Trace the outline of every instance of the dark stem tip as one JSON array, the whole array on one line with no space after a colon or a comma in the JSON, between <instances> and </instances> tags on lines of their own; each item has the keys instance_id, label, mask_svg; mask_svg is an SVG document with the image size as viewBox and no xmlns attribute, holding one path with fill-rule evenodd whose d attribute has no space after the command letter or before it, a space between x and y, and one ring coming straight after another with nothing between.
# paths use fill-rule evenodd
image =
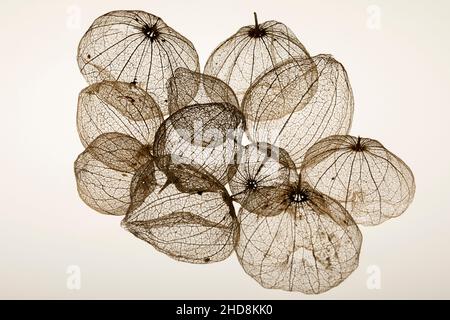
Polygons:
<instances>
[{"instance_id":1,"label":"dark stem tip","mask_svg":"<svg viewBox=\"0 0 450 320\"><path fill-rule=\"evenodd\" d=\"M358 152L363 151L365 151L366 148L361 143L362 138L359 136L358 135L356 143L351 147L351 149Z\"/></svg>"},{"instance_id":2,"label":"dark stem tip","mask_svg":"<svg viewBox=\"0 0 450 320\"><path fill-rule=\"evenodd\" d=\"M254 12L254 17L255 23L254 27L251 27L248 33L248 35L252 38L260 38L265 36L266 34L266 32L263 27L262 29L259 25L256 12Z\"/></svg>"},{"instance_id":3,"label":"dark stem tip","mask_svg":"<svg viewBox=\"0 0 450 320\"><path fill-rule=\"evenodd\" d=\"M259 27L257 16L256 12L254 12L254 18L255 24L255 28L258 29Z\"/></svg>"}]
</instances>

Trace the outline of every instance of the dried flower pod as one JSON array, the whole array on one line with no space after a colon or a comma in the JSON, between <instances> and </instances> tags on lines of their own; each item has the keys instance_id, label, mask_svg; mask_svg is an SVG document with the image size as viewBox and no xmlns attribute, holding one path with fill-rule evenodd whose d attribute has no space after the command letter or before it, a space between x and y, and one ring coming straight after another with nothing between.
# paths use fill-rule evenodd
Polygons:
<instances>
[{"instance_id":1,"label":"dried flower pod","mask_svg":"<svg viewBox=\"0 0 450 320\"><path fill-rule=\"evenodd\" d=\"M175 185L162 178L161 172L157 171L157 180L159 185L156 190L147 197L141 205L128 213L122 222L123 227L139 238L147 242L173 259L191 263L211 263L226 259L233 251L238 235L238 223L231 200L224 188L219 192L212 192L208 190L194 193L184 193L179 191ZM215 179L211 177L206 179Z\"/></svg>"},{"instance_id":2,"label":"dried flower pod","mask_svg":"<svg viewBox=\"0 0 450 320\"><path fill-rule=\"evenodd\" d=\"M135 85L123 82L109 81L105 81L88 86L80 92L78 101L77 120L77 125L80 138L85 147L88 145L101 134L111 132L117 132L129 135L144 144L152 143L156 132L163 120L163 116L159 107L150 95Z\"/></svg>"},{"instance_id":3,"label":"dried flower pod","mask_svg":"<svg viewBox=\"0 0 450 320\"><path fill-rule=\"evenodd\" d=\"M272 68L279 63L285 60L293 57L304 58L309 58L309 55L305 48L289 28L280 22L274 21L269 21L259 24L255 13L255 25L242 27L238 32L220 44L213 52L208 59L204 69L205 74L209 74L222 80L232 88L241 102L245 93L255 79L267 70Z\"/></svg>"},{"instance_id":4,"label":"dried flower pod","mask_svg":"<svg viewBox=\"0 0 450 320\"><path fill-rule=\"evenodd\" d=\"M153 148L154 156L158 158L170 155L174 164L187 163L212 175L224 184L228 183L230 166L236 162L239 155L240 143L245 126L245 121L241 112L233 106L225 103L213 103L188 106L176 112L166 119L156 133Z\"/></svg>"},{"instance_id":5,"label":"dried flower pod","mask_svg":"<svg viewBox=\"0 0 450 320\"><path fill-rule=\"evenodd\" d=\"M277 201L280 213L276 215L262 216L241 208L239 215L240 227L240 236L236 251L240 262L246 272L265 288L278 289L289 291L297 291L308 294L316 294L324 292L338 285L344 280L357 268L362 240L362 236L356 224L344 208L336 201L313 190L308 184L288 185L281 188L284 192L284 196L280 196Z\"/></svg>"},{"instance_id":6,"label":"dried flower pod","mask_svg":"<svg viewBox=\"0 0 450 320\"><path fill-rule=\"evenodd\" d=\"M145 168L148 172L150 178L154 173L154 167L149 148L133 138L120 133L106 133L97 137L75 161L74 167L78 191L81 198L85 203L93 209L101 213L115 215L124 215L128 210L135 192L150 193L155 187L155 182L150 179L145 192L141 186L140 189L131 187L135 178L135 173Z\"/></svg>"},{"instance_id":7,"label":"dried flower pod","mask_svg":"<svg viewBox=\"0 0 450 320\"><path fill-rule=\"evenodd\" d=\"M224 82L217 78L189 70L185 68L178 68L174 73L174 75L169 79L167 84L168 92L168 101L169 115L185 107L190 105L210 103L226 103L239 108L239 103L232 89Z\"/></svg>"},{"instance_id":8,"label":"dried flower pod","mask_svg":"<svg viewBox=\"0 0 450 320\"><path fill-rule=\"evenodd\" d=\"M184 67L195 71L199 70L198 56L192 43L180 34L168 26L161 18L142 11L128 11L122 10L110 12L97 18L81 39L78 49L78 64L81 72L88 82L92 84L104 80L116 80L135 84L151 94L162 110L164 114L168 114L167 105L167 97L166 82L178 67Z\"/></svg>"},{"instance_id":9,"label":"dried flower pod","mask_svg":"<svg viewBox=\"0 0 450 320\"><path fill-rule=\"evenodd\" d=\"M283 186L293 181L296 182L298 178L295 165L286 151L266 143L256 143L245 146L242 150L242 155L239 162L234 167L232 171L233 175L229 182L230 189L232 194L233 200L252 213L260 215L274 215L279 214L279 209L284 211L284 207L280 208L277 199L284 194Z\"/></svg>"},{"instance_id":10,"label":"dried flower pod","mask_svg":"<svg viewBox=\"0 0 450 320\"><path fill-rule=\"evenodd\" d=\"M242 104L242 108L245 115L248 120L261 122L279 119L301 111L308 103L315 94L318 86L318 75L315 62L310 58L292 58L284 61L276 66L256 80L245 95Z\"/></svg>"},{"instance_id":11,"label":"dried flower pod","mask_svg":"<svg viewBox=\"0 0 450 320\"><path fill-rule=\"evenodd\" d=\"M322 138L334 134L345 134L350 130L353 114L353 96L346 72L343 66L329 55L320 55L311 58L317 68L311 68L309 59L305 60L303 65L293 60L282 63L263 75L254 82L247 92L242 103L247 122L247 131L251 141L265 141L286 150L299 168L305 153L309 147ZM298 74L300 83L307 84L302 79L314 79L317 71L317 83L303 87L303 94L299 95L297 90L291 90L289 86L278 86L276 79L280 73L284 79L283 83L289 84L289 71L296 70L293 75ZM270 97L283 97L277 100L267 99L265 92L270 93ZM278 104L271 104L272 100ZM305 71L299 72L303 67ZM309 95L311 90L313 96Z\"/></svg>"},{"instance_id":12,"label":"dried flower pod","mask_svg":"<svg viewBox=\"0 0 450 320\"><path fill-rule=\"evenodd\" d=\"M370 226L379 224L391 218L396 217L403 213L413 200L415 192L414 176L410 169L402 160L385 148L382 144L375 140L344 135L337 135L328 137L320 141L308 150L301 168L302 176L307 181L315 188L340 202L348 211L357 223Z\"/></svg>"}]
</instances>

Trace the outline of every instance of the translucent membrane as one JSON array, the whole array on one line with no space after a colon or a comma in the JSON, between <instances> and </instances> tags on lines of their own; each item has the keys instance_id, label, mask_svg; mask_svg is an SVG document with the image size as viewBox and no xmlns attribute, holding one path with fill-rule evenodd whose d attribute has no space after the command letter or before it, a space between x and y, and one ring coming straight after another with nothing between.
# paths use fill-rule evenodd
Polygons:
<instances>
[{"instance_id":1,"label":"translucent membrane","mask_svg":"<svg viewBox=\"0 0 450 320\"><path fill-rule=\"evenodd\" d=\"M320 55L309 59L299 61L295 59L289 60L280 64L267 72L254 82L247 92L242 103L247 122L247 132L252 141L264 141L286 150L290 155L296 166L300 166L304 155L308 148L320 139L333 134L347 134L350 128L353 115L353 94L344 67L329 55Z\"/></svg>"},{"instance_id":2,"label":"translucent membrane","mask_svg":"<svg viewBox=\"0 0 450 320\"><path fill-rule=\"evenodd\" d=\"M169 113L172 114L186 106L198 104L215 103L225 103L233 106L239 109L239 103L232 89L224 82L217 78L189 70L185 68L178 68L174 73L173 77L170 78L167 84L169 97Z\"/></svg>"},{"instance_id":3,"label":"translucent membrane","mask_svg":"<svg viewBox=\"0 0 450 320\"><path fill-rule=\"evenodd\" d=\"M126 134L136 139L144 144L152 143L156 132L163 120L163 116L159 107L150 95L138 87L132 84L122 82L108 81L105 81L88 86L80 92L78 101L77 118L77 126L80 138L85 147L101 134L111 132L116 132Z\"/></svg>"},{"instance_id":4,"label":"translucent membrane","mask_svg":"<svg viewBox=\"0 0 450 320\"><path fill-rule=\"evenodd\" d=\"M208 190L192 192L180 192L176 186L162 176L161 172L157 172L158 187L137 207L124 218L122 225L137 237L147 242L157 249L173 259L193 263L209 263L224 260L233 252L238 235L238 222L230 199L225 189L213 191ZM214 178L205 176L204 179L212 181L205 181L204 185L217 183Z\"/></svg>"},{"instance_id":5,"label":"translucent membrane","mask_svg":"<svg viewBox=\"0 0 450 320\"><path fill-rule=\"evenodd\" d=\"M208 59L205 68L205 73L221 79L233 89L240 102L251 84L263 73L272 68L279 63L293 57L304 58L308 58L309 55L305 48L289 28L280 22L274 21L267 21L259 24L255 18L255 24L241 28L232 36L220 44L212 53Z\"/></svg>"},{"instance_id":6,"label":"translucent membrane","mask_svg":"<svg viewBox=\"0 0 450 320\"><path fill-rule=\"evenodd\" d=\"M356 224L344 208L334 200L315 191L306 184L297 184L281 186L278 198L276 199L278 214L262 216L242 208L239 214L240 234L236 252L240 262L246 272L265 288L297 291L308 294L316 294L324 292L338 285L354 271L358 265L362 236Z\"/></svg>"},{"instance_id":7,"label":"translucent membrane","mask_svg":"<svg viewBox=\"0 0 450 320\"><path fill-rule=\"evenodd\" d=\"M358 138L346 135L339 135L326 138L318 142L307 152L301 169L302 175L313 187L339 201L349 212L357 223L365 225L376 225L401 214L406 210L412 201L415 193L415 186L414 177L409 167L399 158L388 150L378 141L366 138Z\"/></svg>"},{"instance_id":8,"label":"translucent membrane","mask_svg":"<svg viewBox=\"0 0 450 320\"><path fill-rule=\"evenodd\" d=\"M106 133L99 136L88 146L84 152L80 154L75 162L74 167L78 190L80 197L88 206L101 213L115 215L123 215L127 213L132 200L136 192L145 195L153 191L155 187L154 176L154 166L149 147L142 144L132 137L119 133ZM145 186L141 183L139 188L131 186L136 184L136 180L135 173L145 170L148 178Z\"/></svg>"},{"instance_id":9,"label":"translucent membrane","mask_svg":"<svg viewBox=\"0 0 450 320\"><path fill-rule=\"evenodd\" d=\"M233 106L225 103L212 103L189 106L176 112L164 121L156 134L153 150L155 157L170 156L173 163L187 163L212 175L224 184L228 182L230 175L230 167L237 162L240 152L240 143L245 125L245 121L241 112Z\"/></svg>"},{"instance_id":10,"label":"translucent membrane","mask_svg":"<svg viewBox=\"0 0 450 320\"><path fill-rule=\"evenodd\" d=\"M89 83L95 83L104 80L116 80L135 84L151 94L162 110L164 114L168 114L166 82L178 67L182 67L196 71L200 70L198 56L192 43L165 23L161 18L142 11L121 10L110 12L96 19L80 41L78 49L78 64L81 72Z\"/></svg>"}]
</instances>

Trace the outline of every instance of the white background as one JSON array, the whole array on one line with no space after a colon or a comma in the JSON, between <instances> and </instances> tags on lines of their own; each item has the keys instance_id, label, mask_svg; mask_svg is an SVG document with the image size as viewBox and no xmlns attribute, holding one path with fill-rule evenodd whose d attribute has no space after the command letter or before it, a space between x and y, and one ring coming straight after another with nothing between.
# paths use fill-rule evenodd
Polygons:
<instances>
[{"instance_id":1,"label":"white background","mask_svg":"<svg viewBox=\"0 0 450 320\"><path fill-rule=\"evenodd\" d=\"M446 1L330 1L233 1L176 1L172 0L122 1L4 1L0 3L1 68L0 81L1 125L0 230L0 298L119 298L202 299L229 298L237 299L384 298L450 298L450 205L450 154L449 150L450 50L448 31L450 27L450 3ZM415 174L417 186L416 198L407 212L399 218L371 228L362 228L364 239L359 268L341 285L322 295L314 296L264 289L244 273L234 255L226 261L210 265L191 265L173 261L121 229L119 217L102 216L89 209L77 196L72 162L83 149L77 135L75 119L78 92L86 85L76 65L76 49L80 38L97 16L116 9L141 9L159 16L194 43L203 65L212 50L241 26L253 23L253 11L257 11L260 22L271 19L282 21L293 30L311 54L330 53L346 66L354 92L356 103L352 134L377 139L408 163ZM71 265L79 266L81 273L81 290L68 290L66 269ZM367 285L371 265L380 270L381 288L371 290Z\"/></svg>"}]
</instances>

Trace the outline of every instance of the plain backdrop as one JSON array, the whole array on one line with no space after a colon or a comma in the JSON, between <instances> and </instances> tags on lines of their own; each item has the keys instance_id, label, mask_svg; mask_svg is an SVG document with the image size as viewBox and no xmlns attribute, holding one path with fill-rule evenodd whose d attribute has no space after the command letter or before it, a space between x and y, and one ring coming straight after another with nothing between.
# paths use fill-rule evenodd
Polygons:
<instances>
[{"instance_id":1,"label":"plain backdrop","mask_svg":"<svg viewBox=\"0 0 450 320\"><path fill-rule=\"evenodd\" d=\"M0 298L50 298L77 299L81 298L192 299L270 299L359 298L363 299L400 298L450 298L450 154L449 150L450 48L448 33L450 29L450 1L360 0L335 1L263 0L192 1L158 0L134 1L4 1L0 3L1 72L0 77L1 131L0 224ZM260 21L273 19L283 22L291 28L311 54L330 53L346 67L355 95L355 110L352 134L377 139L408 163L415 174L417 190L414 202L403 216L373 228L362 228L364 239L359 268L341 285L322 295L312 296L262 288L242 270L235 255L220 263L208 265L191 265L171 260L119 227L121 218L101 215L88 208L78 197L73 171L73 161L83 149L77 135L75 118L78 93L86 84L76 65L76 51L79 40L95 18L109 11L119 9L141 9L159 16L194 43L203 65L212 49L243 26L253 23L253 11L257 12ZM67 284L70 270L80 270L81 288L72 291ZM381 286L373 286L374 275Z\"/></svg>"}]
</instances>

